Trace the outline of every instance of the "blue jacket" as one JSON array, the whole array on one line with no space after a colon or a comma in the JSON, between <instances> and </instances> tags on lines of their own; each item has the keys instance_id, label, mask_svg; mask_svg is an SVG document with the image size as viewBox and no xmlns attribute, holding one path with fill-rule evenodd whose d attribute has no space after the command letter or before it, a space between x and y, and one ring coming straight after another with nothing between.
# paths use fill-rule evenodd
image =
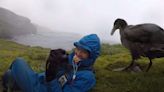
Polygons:
<instances>
[{"instance_id":1,"label":"blue jacket","mask_svg":"<svg viewBox=\"0 0 164 92\"><path fill-rule=\"evenodd\" d=\"M97 57L99 56L100 52L100 41L97 35L95 34L91 34L86 36L85 36L77 42L74 43L75 46L78 47L88 50L90 54L90 56L88 59L80 61L78 64L78 67L85 67L85 69L80 71L77 71L76 74L76 79L71 82L67 82L62 88L61 86L57 79L52 80L51 82L47 83L44 80L45 74L43 73L39 73L41 74L36 73L31 69L29 69L29 66L22 62L21 63L22 59L16 59L14 63L12 65L11 72L13 76L13 77L16 81L19 87L20 86L23 91L24 92L86 92L90 90L95 84L96 83L95 76L93 72L94 71L89 70L93 65ZM74 55L74 50L69 56L69 63L72 64L73 64L72 60ZM70 72L70 78L72 78L73 72Z\"/></svg>"}]
</instances>

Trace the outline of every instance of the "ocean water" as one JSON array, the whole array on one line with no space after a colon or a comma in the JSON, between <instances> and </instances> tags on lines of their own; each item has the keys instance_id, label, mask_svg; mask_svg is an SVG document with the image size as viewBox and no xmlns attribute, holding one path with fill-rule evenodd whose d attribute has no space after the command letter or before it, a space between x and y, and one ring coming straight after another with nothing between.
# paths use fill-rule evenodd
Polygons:
<instances>
[{"instance_id":1,"label":"ocean water","mask_svg":"<svg viewBox=\"0 0 164 92\"><path fill-rule=\"evenodd\" d=\"M38 31L37 34L24 35L15 37L11 40L21 44L32 46L39 46L41 47L55 49L60 48L68 50L70 50L75 47L73 45L74 42L79 40L81 37L81 35L73 33L58 32L44 31Z\"/></svg>"}]
</instances>

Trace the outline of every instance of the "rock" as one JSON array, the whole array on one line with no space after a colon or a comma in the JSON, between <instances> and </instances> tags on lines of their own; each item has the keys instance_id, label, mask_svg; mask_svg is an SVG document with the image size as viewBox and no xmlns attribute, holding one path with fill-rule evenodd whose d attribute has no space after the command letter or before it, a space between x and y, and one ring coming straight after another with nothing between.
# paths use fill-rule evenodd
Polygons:
<instances>
[{"instance_id":1,"label":"rock","mask_svg":"<svg viewBox=\"0 0 164 92\"><path fill-rule=\"evenodd\" d=\"M124 67L122 68L118 68L111 70L114 71L122 71L126 68Z\"/></svg>"},{"instance_id":2,"label":"rock","mask_svg":"<svg viewBox=\"0 0 164 92\"><path fill-rule=\"evenodd\" d=\"M132 72L142 72L141 68L139 66L135 66L132 68Z\"/></svg>"},{"instance_id":3,"label":"rock","mask_svg":"<svg viewBox=\"0 0 164 92\"><path fill-rule=\"evenodd\" d=\"M139 64L137 64L133 65L133 66L128 68L124 67L115 69L112 70L114 71L120 71L133 72L142 72L143 71L140 66Z\"/></svg>"}]
</instances>

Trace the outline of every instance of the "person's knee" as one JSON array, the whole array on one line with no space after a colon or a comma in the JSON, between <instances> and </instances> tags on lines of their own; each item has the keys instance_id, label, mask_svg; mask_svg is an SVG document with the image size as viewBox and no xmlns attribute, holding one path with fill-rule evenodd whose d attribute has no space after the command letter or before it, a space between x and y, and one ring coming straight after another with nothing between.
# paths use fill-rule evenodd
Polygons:
<instances>
[{"instance_id":1,"label":"person's knee","mask_svg":"<svg viewBox=\"0 0 164 92\"><path fill-rule=\"evenodd\" d=\"M16 58L12 63L12 65L15 64L13 65L17 64L15 65L21 65L23 63L24 64L25 63L24 59L20 58Z\"/></svg>"},{"instance_id":2,"label":"person's knee","mask_svg":"<svg viewBox=\"0 0 164 92\"><path fill-rule=\"evenodd\" d=\"M19 57L17 58L12 62L15 63L20 63L24 62L24 59L23 59Z\"/></svg>"},{"instance_id":3,"label":"person's knee","mask_svg":"<svg viewBox=\"0 0 164 92\"><path fill-rule=\"evenodd\" d=\"M12 63L10 67L11 70L17 70L17 68L20 69L26 66L27 65L25 61L21 58L16 58Z\"/></svg>"}]
</instances>

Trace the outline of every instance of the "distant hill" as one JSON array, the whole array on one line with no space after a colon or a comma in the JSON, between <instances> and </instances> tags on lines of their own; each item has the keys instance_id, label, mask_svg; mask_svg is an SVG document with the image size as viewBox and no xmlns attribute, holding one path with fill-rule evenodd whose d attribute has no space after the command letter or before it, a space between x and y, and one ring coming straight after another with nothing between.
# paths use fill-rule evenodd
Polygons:
<instances>
[{"instance_id":1,"label":"distant hill","mask_svg":"<svg viewBox=\"0 0 164 92\"><path fill-rule=\"evenodd\" d=\"M36 33L36 28L31 22L28 18L21 16L18 15L6 9L0 7L0 38L12 38L19 35L23 35Z\"/></svg>"}]
</instances>

